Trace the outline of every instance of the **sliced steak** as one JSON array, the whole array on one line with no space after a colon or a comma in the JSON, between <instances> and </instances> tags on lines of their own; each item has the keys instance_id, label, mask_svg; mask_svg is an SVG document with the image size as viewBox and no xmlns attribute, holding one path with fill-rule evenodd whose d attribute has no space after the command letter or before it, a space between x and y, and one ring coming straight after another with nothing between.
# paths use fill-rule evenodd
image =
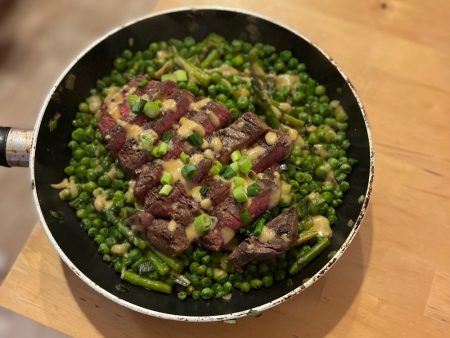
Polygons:
<instances>
[{"instance_id":1,"label":"sliced steak","mask_svg":"<svg viewBox=\"0 0 450 338\"><path fill-rule=\"evenodd\" d=\"M281 184L280 179L280 170L278 164L274 164L268 169L264 173L260 174L261 178L258 178L257 182L260 188L260 192L254 197L251 200L248 207L248 210L252 218L255 219L267 210L273 208L278 204L280 196L280 188Z\"/></svg>"},{"instance_id":2,"label":"sliced steak","mask_svg":"<svg viewBox=\"0 0 450 338\"><path fill-rule=\"evenodd\" d=\"M293 141L291 137L290 137L284 133L276 131L270 131L256 143L260 147L264 150L263 154L253 161L252 169L258 173L264 171L275 163L279 162L286 158L290 154L291 146ZM276 142L269 145L266 139L269 139L269 143Z\"/></svg>"},{"instance_id":3,"label":"sliced steak","mask_svg":"<svg viewBox=\"0 0 450 338\"><path fill-rule=\"evenodd\" d=\"M161 161L152 161L154 162L144 164L140 170L140 172L136 180L136 183L134 189L134 194L135 198L140 204L144 204L146 196L149 190L160 184L161 177L163 172L163 167Z\"/></svg>"},{"instance_id":4,"label":"sliced steak","mask_svg":"<svg viewBox=\"0 0 450 338\"><path fill-rule=\"evenodd\" d=\"M103 115L100 120L97 124L97 128L98 127L103 138L107 138L106 137L111 129L117 125L117 124L113 118L111 116L107 115Z\"/></svg>"},{"instance_id":5,"label":"sliced steak","mask_svg":"<svg viewBox=\"0 0 450 338\"><path fill-rule=\"evenodd\" d=\"M183 90L169 91L164 88L167 87L166 82L173 82L171 81L163 81L159 89L165 94L158 93L157 98L167 99L165 101L170 103L165 107L163 103L161 115L153 120L149 121L145 126L146 129L153 129L158 135L162 135L162 133L172 128L174 124L178 122L180 118L186 114L190 105L194 101L194 96L189 91ZM166 96L166 93L172 93L168 96Z\"/></svg>"},{"instance_id":6,"label":"sliced steak","mask_svg":"<svg viewBox=\"0 0 450 338\"><path fill-rule=\"evenodd\" d=\"M230 155L233 151L245 148L252 144L269 129L269 126L262 121L254 114L250 112L244 114L229 126L218 131L211 135L210 144L214 142L214 138L219 138L221 146L216 155L217 160L223 163L228 163L230 160Z\"/></svg>"},{"instance_id":7,"label":"sliced steak","mask_svg":"<svg viewBox=\"0 0 450 338\"><path fill-rule=\"evenodd\" d=\"M225 190L224 186L220 187L220 182L218 187L213 187L212 195L215 189L220 192L219 196L224 198L223 202L214 206L212 213L218 220L216 227L207 233L198 240L199 244L205 248L212 251L218 251L222 250L225 244L221 235L224 228L229 228L235 231L245 225L241 220L240 215L244 208L242 204L237 203L233 197L229 195L229 190ZM272 208L278 204L280 192L280 177L278 165L274 165L265 171L257 181L260 188L259 194L251 199L247 208L253 221L267 210ZM228 188L230 186L223 183ZM208 188L208 194L210 193Z\"/></svg>"},{"instance_id":8,"label":"sliced steak","mask_svg":"<svg viewBox=\"0 0 450 338\"><path fill-rule=\"evenodd\" d=\"M298 231L298 220L295 208L292 208L281 214L264 226L262 233L259 237L249 237L238 245L228 257L235 267L237 271L242 271L243 266L252 261L257 261L266 260L277 256L288 250L297 237Z\"/></svg>"},{"instance_id":9,"label":"sliced steak","mask_svg":"<svg viewBox=\"0 0 450 338\"><path fill-rule=\"evenodd\" d=\"M195 183L199 183L208 175L209 171L214 163L214 160L208 159L209 158L204 158L196 165L197 169L195 176L193 177L191 181Z\"/></svg>"},{"instance_id":10,"label":"sliced steak","mask_svg":"<svg viewBox=\"0 0 450 338\"><path fill-rule=\"evenodd\" d=\"M150 160L150 157L147 152L139 148L138 142L134 139L128 139L122 147L117 156L119 163L122 168L127 174L134 178L138 175L138 169L144 164Z\"/></svg>"},{"instance_id":11,"label":"sliced steak","mask_svg":"<svg viewBox=\"0 0 450 338\"><path fill-rule=\"evenodd\" d=\"M121 126L117 125L114 126L114 127L109 130L105 138L106 139L108 148L112 151L112 153L116 155L120 150L125 143L126 141L126 132Z\"/></svg>"},{"instance_id":12,"label":"sliced steak","mask_svg":"<svg viewBox=\"0 0 450 338\"><path fill-rule=\"evenodd\" d=\"M155 218L169 219L173 219L180 224L186 226L191 223L196 215L200 214L200 205L196 201L189 197L188 197L183 184L176 182L172 191L168 196L159 195L160 186L157 186L149 191L145 199L145 211L151 213Z\"/></svg>"},{"instance_id":13,"label":"sliced steak","mask_svg":"<svg viewBox=\"0 0 450 338\"><path fill-rule=\"evenodd\" d=\"M141 237L145 238L146 228L152 224L154 220L154 218L151 214L144 212L139 212L128 218L126 221L130 226L133 232Z\"/></svg>"},{"instance_id":14,"label":"sliced steak","mask_svg":"<svg viewBox=\"0 0 450 338\"><path fill-rule=\"evenodd\" d=\"M185 146L187 145L186 140L182 137L176 134L171 138L171 139L169 143L169 150L165 157L165 159L169 160L172 159L177 159L183 151L187 151L186 150Z\"/></svg>"},{"instance_id":15,"label":"sliced steak","mask_svg":"<svg viewBox=\"0 0 450 338\"><path fill-rule=\"evenodd\" d=\"M146 227L146 235L149 242L155 247L165 253L172 255L176 255L181 253L189 247L191 243L186 236L185 228L172 220L171 221L160 219L155 219L150 226Z\"/></svg>"},{"instance_id":16,"label":"sliced steak","mask_svg":"<svg viewBox=\"0 0 450 338\"><path fill-rule=\"evenodd\" d=\"M223 202L228 196L231 188L231 183L220 179L211 178L206 181L202 184L208 189L205 197L211 200L213 206L216 206Z\"/></svg>"}]
</instances>

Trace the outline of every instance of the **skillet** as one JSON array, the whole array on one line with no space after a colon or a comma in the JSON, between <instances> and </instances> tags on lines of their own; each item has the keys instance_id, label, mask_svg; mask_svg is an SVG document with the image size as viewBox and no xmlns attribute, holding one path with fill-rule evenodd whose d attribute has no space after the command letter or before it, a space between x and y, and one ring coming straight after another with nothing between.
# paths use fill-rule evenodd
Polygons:
<instances>
[{"instance_id":1,"label":"skillet","mask_svg":"<svg viewBox=\"0 0 450 338\"><path fill-rule=\"evenodd\" d=\"M198 322L230 320L268 309L301 292L323 276L343 254L359 229L369 201L373 178L373 151L370 131L363 107L349 80L330 57L304 37L286 27L251 13L233 9L204 8L200 9L179 9L151 15L117 29L95 43L73 61L51 90L40 112L33 131L26 131L0 126L0 166L29 166L33 193L41 224L52 245L69 268L93 289L120 305L145 314L167 319ZM98 79L108 74L111 70L114 58L124 49L141 50L147 48L150 42L191 35L197 40L203 39L209 32L216 32L228 39L239 39L272 44L279 50L288 49L306 64L311 76L325 85L331 98L339 100L349 117L347 134L352 145L347 153L349 157L357 159L358 163L348 178L351 188L344 196L343 203L337 210L338 223L333 227L333 234L329 248L297 275L292 277L293 283L280 282L267 289L254 290L247 295L235 290L231 300L194 301L191 297L185 301L178 300L176 296L152 292L130 285L126 294L116 287L121 280L113 269L103 262L95 243L82 229L73 209L65 202L60 200L57 192L49 186L64 179L63 169L69 162L71 155L67 146L73 128L71 123L77 110L78 103L86 98ZM61 114L56 130L50 131L48 125L57 112ZM62 220L53 217L54 210L63 215ZM354 220L354 227L346 226L349 219Z\"/></svg>"}]
</instances>

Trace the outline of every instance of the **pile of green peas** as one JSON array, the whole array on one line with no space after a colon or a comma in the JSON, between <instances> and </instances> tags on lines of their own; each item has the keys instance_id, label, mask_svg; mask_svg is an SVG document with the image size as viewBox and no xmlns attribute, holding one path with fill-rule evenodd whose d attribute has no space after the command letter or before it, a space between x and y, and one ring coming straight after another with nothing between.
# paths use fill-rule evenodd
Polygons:
<instances>
[{"instance_id":1,"label":"pile of green peas","mask_svg":"<svg viewBox=\"0 0 450 338\"><path fill-rule=\"evenodd\" d=\"M265 121L265 113L258 104L258 97L254 90L249 72L250 65L249 51L256 52L266 73L273 76L284 74L298 76L299 82L294 86L285 86L277 90L273 87L270 94L274 104L289 103L290 114L301 122L295 126L300 135L283 167L282 178L291 185L292 202L288 205L280 205L271 210L271 217L275 217L289 206L295 205L300 221L299 232L311 228L311 216L324 215L332 225L337 222L336 209L341 203L344 195L350 188L347 178L356 162L346 156L350 143L346 135L347 115L339 102L330 100L324 85L318 83L308 75L306 65L298 60L289 50L278 52L274 46L237 40L227 41L223 39L195 41L191 36L181 40L174 39L151 43L146 50L138 51L125 50L114 60L112 73L98 80L92 95L104 98L111 86L122 86L140 73L154 80L158 71L169 60L160 54L175 47L179 54L209 76L209 81L205 83L190 81L178 82L178 86L188 90L197 96L206 96L224 104L229 108L234 119L248 111L255 112ZM177 282L179 277L168 270L155 268L155 257L150 254L146 243L130 231L123 221L137 211L128 179L106 146L96 125L99 117L98 110L92 109L89 100L81 103L73 121L72 140L67 144L73 156L64 171L70 182L76 185L77 195L64 197L75 210L82 226L98 245L98 251L102 258L120 274L126 269L146 279L160 282L176 292L179 299L183 300L190 296L195 300L229 297L234 289L246 293L253 289L269 288L276 282L280 282L289 278L289 269L296 260L309 252L316 242L315 238L291 249L282 255L267 261L247 264L243 273L236 272L227 260L227 253L211 253L194 245L177 258L184 268L181 274L190 282L188 286ZM232 72L221 72L224 66L234 68ZM103 205L97 206L100 194ZM108 213L98 211L106 206Z\"/></svg>"}]
</instances>

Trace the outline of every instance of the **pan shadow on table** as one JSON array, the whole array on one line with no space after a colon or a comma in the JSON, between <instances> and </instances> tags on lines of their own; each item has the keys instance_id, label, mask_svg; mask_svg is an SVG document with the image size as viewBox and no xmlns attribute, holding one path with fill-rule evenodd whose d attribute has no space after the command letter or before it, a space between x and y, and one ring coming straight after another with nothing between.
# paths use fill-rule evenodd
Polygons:
<instances>
[{"instance_id":1,"label":"pan shadow on table","mask_svg":"<svg viewBox=\"0 0 450 338\"><path fill-rule=\"evenodd\" d=\"M236 324L218 323L208 323L197 325L190 323L170 321L147 316L127 309L101 296L87 286L61 261L67 281L74 298L84 315L102 336L127 336L131 333L135 336L196 337L210 337L212 333L217 337L239 336L244 332L247 337L278 337L282 336L295 337L307 336L312 337L323 337L339 324L341 330L347 331L349 322L341 323L341 319L345 317L349 309L353 306L358 306L357 296L363 283L370 259L372 250L373 224L371 208L369 208L361 228L348 249L342 257L328 273L313 285L300 294L280 305L265 312L260 318L248 317L237 320Z\"/></svg>"}]
</instances>

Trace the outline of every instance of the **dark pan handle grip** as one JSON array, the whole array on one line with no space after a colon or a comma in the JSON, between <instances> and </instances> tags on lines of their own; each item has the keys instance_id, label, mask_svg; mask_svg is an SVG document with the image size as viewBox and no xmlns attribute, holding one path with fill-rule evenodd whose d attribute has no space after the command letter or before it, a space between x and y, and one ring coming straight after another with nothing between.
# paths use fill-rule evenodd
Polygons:
<instances>
[{"instance_id":1,"label":"dark pan handle grip","mask_svg":"<svg viewBox=\"0 0 450 338\"><path fill-rule=\"evenodd\" d=\"M33 131L24 130L8 127L0 127L0 166L11 167L28 167L33 137Z\"/></svg>"}]
</instances>

